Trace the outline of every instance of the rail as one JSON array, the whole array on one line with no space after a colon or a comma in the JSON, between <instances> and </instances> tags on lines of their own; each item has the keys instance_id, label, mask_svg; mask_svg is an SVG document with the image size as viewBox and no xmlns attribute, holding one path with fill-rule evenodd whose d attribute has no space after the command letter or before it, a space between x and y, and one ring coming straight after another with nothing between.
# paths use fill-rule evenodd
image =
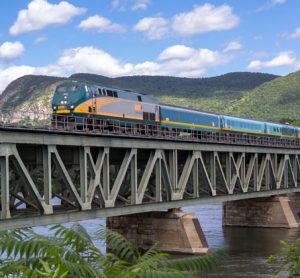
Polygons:
<instances>
[{"instance_id":1,"label":"rail","mask_svg":"<svg viewBox=\"0 0 300 278\"><path fill-rule=\"evenodd\" d=\"M40 112L24 111L0 111L0 128L5 129L16 129L55 132L62 132L81 134L106 135L144 138L151 139L194 142L245 145L284 148L300 148L300 139L292 138L283 138L275 136L257 135L242 133L215 132L177 128L167 128L157 124L143 124L117 120L101 120L89 117L84 118L82 117L66 115L60 115Z\"/></svg>"}]
</instances>

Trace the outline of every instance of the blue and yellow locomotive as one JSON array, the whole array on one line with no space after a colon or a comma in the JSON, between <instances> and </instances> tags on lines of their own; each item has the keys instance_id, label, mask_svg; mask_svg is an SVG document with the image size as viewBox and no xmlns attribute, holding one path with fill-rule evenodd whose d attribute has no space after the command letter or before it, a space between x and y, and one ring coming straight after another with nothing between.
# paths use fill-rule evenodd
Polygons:
<instances>
[{"instance_id":1,"label":"blue and yellow locomotive","mask_svg":"<svg viewBox=\"0 0 300 278\"><path fill-rule=\"evenodd\" d=\"M52 105L53 113L57 115L71 115L80 118L92 118L109 121L110 120L118 120L136 123L160 123L159 106L158 102L154 97L132 92L93 85L84 83L71 82L69 83L63 83L57 87L53 98Z\"/></svg>"},{"instance_id":2,"label":"blue and yellow locomotive","mask_svg":"<svg viewBox=\"0 0 300 278\"><path fill-rule=\"evenodd\" d=\"M161 126L161 128L169 130L176 129L182 129L186 131L195 130L200 130L214 132L224 132L274 136L282 138L300 138L300 128L286 124L273 123L224 115L161 104L158 103L157 99L151 96L134 92L106 87L80 82L67 82L57 86L52 103L53 114L56 118L68 116L70 118L74 117L76 128L80 128L86 119L108 124L112 121L117 120L123 123L128 123L140 125L146 125Z\"/></svg>"}]
</instances>

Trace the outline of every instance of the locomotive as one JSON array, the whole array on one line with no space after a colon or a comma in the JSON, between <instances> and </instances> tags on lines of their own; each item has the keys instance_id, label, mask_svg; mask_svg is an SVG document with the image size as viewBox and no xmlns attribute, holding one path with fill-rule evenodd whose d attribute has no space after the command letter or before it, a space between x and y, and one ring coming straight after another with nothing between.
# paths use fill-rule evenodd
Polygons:
<instances>
[{"instance_id":1,"label":"locomotive","mask_svg":"<svg viewBox=\"0 0 300 278\"><path fill-rule=\"evenodd\" d=\"M264 121L242 118L202 111L162 104L161 105L155 97L127 90L116 89L83 82L66 82L57 86L53 97L52 104L53 114L56 118L68 116L69 119L74 119L74 125L79 129L84 125L84 121L92 120L102 124L104 123L109 126L110 122L117 120L121 123L129 123L132 125L149 125L169 130L176 129L181 129L188 133L194 130L200 130L212 132L220 132L265 135L274 137L295 139L300 137L300 128L286 124L275 123Z\"/></svg>"}]
</instances>

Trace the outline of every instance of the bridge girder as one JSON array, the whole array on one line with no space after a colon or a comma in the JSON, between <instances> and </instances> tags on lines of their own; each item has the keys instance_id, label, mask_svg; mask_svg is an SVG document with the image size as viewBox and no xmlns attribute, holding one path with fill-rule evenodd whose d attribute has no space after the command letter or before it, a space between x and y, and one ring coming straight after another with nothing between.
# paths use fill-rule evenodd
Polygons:
<instances>
[{"instance_id":1,"label":"bridge girder","mask_svg":"<svg viewBox=\"0 0 300 278\"><path fill-rule=\"evenodd\" d=\"M1 198L1 223L15 221L16 226L25 226L25 222L15 220L29 217L33 219L46 216L46 224L66 221L64 214L72 215L81 211L82 219L91 217L95 212L104 216L119 215L123 213L136 213L157 209L177 207L217 201L225 201L268 196L300 191L299 183L300 163L298 150L258 147L178 142L172 142L118 138L34 134L20 133L20 135L5 133L0 142Z\"/></svg>"}]
</instances>

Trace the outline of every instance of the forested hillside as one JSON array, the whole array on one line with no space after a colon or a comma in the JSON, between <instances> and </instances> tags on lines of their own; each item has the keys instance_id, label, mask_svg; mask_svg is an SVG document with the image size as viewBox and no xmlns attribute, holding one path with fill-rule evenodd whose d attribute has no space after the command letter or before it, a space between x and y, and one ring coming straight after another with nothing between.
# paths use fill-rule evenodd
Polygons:
<instances>
[{"instance_id":1,"label":"forested hillside","mask_svg":"<svg viewBox=\"0 0 300 278\"><path fill-rule=\"evenodd\" d=\"M65 80L72 80L83 81L114 87L136 91L157 96L161 102L219 112L224 112L227 106L231 104L243 96L245 92L278 77L274 75L258 73L238 73L229 73L221 76L206 78L185 78L158 76L130 76L126 77L112 78L91 74L74 74L68 78L64 78L44 76L25 76L18 79L13 82L8 86L0 97L0 109L4 110L11 109L23 109L48 112L50 111L50 102L56 85Z\"/></svg>"},{"instance_id":2,"label":"forested hillside","mask_svg":"<svg viewBox=\"0 0 300 278\"><path fill-rule=\"evenodd\" d=\"M245 94L236 102L232 106L228 111L229 112L249 117L256 117L264 119L277 120L287 119L292 120L300 119L300 70L284 77L277 78L269 82L263 84Z\"/></svg>"},{"instance_id":3,"label":"forested hillside","mask_svg":"<svg viewBox=\"0 0 300 278\"><path fill-rule=\"evenodd\" d=\"M285 119L292 120L296 120L300 119L300 111L298 108L300 104L300 71L281 77L273 75L258 73L229 73L221 76L206 78L186 78L155 76L130 76L126 77L112 78L91 74L75 74L67 78L44 76L25 76L16 80L9 85L0 97L0 110L15 109L22 109L47 112L51 112L51 99L56 86L61 82L68 80L86 81L86 82L136 91L153 95L159 98L160 102L198 109L247 117L274 120L280 121Z\"/></svg>"}]
</instances>

